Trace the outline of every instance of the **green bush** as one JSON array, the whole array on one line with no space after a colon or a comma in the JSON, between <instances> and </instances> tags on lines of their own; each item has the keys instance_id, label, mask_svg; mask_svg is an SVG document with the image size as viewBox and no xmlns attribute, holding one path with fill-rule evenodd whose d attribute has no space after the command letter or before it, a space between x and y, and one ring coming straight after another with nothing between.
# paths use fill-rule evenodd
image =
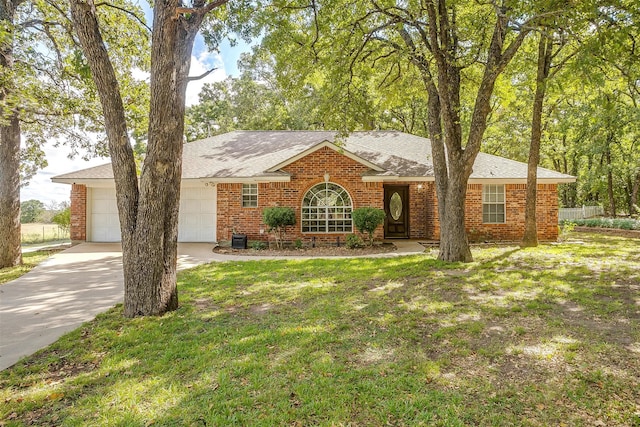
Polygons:
<instances>
[{"instance_id":1,"label":"green bush","mask_svg":"<svg viewBox=\"0 0 640 427\"><path fill-rule=\"evenodd\" d=\"M296 249L302 249L303 247L303 243L301 239L299 238L295 240L294 245Z\"/></svg>"},{"instance_id":2,"label":"green bush","mask_svg":"<svg viewBox=\"0 0 640 427\"><path fill-rule=\"evenodd\" d=\"M258 251L266 249L267 247L266 243L262 241L252 241L250 245L252 249Z\"/></svg>"},{"instance_id":3,"label":"green bush","mask_svg":"<svg viewBox=\"0 0 640 427\"><path fill-rule=\"evenodd\" d=\"M367 233L369 237L369 244L373 246L373 234L378 226L379 226L383 223L386 216L385 212L380 209L369 207L364 207L353 210L352 215L353 222L358 230L362 233Z\"/></svg>"},{"instance_id":4,"label":"green bush","mask_svg":"<svg viewBox=\"0 0 640 427\"><path fill-rule=\"evenodd\" d=\"M364 247L364 243L363 241L358 235L354 234L347 234L346 239L345 246L350 249L355 249Z\"/></svg>"},{"instance_id":5,"label":"green bush","mask_svg":"<svg viewBox=\"0 0 640 427\"><path fill-rule=\"evenodd\" d=\"M279 249L282 249L283 242L285 237L286 227L295 225L296 221L295 213L294 209L286 207L270 207L263 210L263 221L268 227L268 232L273 232L276 240L276 244Z\"/></svg>"},{"instance_id":6,"label":"green bush","mask_svg":"<svg viewBox=\"0 0 640 427\"><path fill-rule=\"evenodd\" d=\"M562 221L558 231L560 231L559 236L561 241L566 241L568 238L569 234L573 232L575 227L576 227L576 223L572 221L568 220L564 221Z\"/></svg>"},{"instance_id":7,"label":"green bush","mask_svg":"<svg viewBox=\"0 0 640 427\"><path fill-rule=\"evenodd\" d=\"M68 207L55 214L52 219L52 222L58 225L62 229L66 232L69 232L70 226L70 208Z\"/></svg>"}]
</instances>

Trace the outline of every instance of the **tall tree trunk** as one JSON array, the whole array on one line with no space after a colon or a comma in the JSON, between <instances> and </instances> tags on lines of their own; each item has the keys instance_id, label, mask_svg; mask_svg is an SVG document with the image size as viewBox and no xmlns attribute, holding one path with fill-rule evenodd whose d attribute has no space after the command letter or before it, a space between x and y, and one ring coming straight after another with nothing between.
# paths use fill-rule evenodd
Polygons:
<instances>
[{"instance_id":1,"label":"tall tree trunk","mask_svg":"<svg viewBox=\"0 0 640 427\"><path fill-rule=\"evenodd\" d=\"M530 148L528 162L527 183L525 213L525 228L522 245L526 247L534 247L538 245L536 212L537 198L537 172L540 156L540 149L542 133L542 117L544 100L547 80L549 76L550 66L552 55L553 39L543 29L540 33L538 48L536 88L534 99L532 119L532 126Z\"/></svg>"},{"instance_id":2,"label":"tall tree trunk","mask_svg":"<svg viewBox=\"0 0 640 427\"><path fill-rule=\"evenodd\" d=\"M115 180L123 247L123 264L125 280L124 313L127 317L162 314L178 307L176 279L178 215L181 174L181 164L184 124L185 97L191 53L195 37L204 16L213 7L204 8L205 1L194 1L194 9L178 12L178 0L155 1L151 64L151 98L147 153L142 169L138 188L132 149L128 139L124 110L116 76L101 36L93 1L73 0L71 4L74 24L97 86L103 107Z\"/></svg>"},{"instance_id":3,"label":"tall tree trunk","mask_svg":"<svg viewBox=\"0 0 640 427\"><path fill-rule=\"evenodd\" d=\"M14 61L12 29L14 22L16 4L10 0L0 0L0 24L7 33L0 44L0 73L3 77L4 82L0 89L0 268L15 266L22 263L21 248L20 205L20 124L17 107L17 102L12 93L12 77Z\"/></svg>"},{"instance_id":4,"label":"tall tree trunk","mask_svg":"<svg viewBox=\"0 0 640 427\"><path fill-rule=\"evenodd\" d=\"M607 140L607 145L605 153L605 157L607 170L607 187L609 202L609 206L610 212L613 218L617 217L616 216L616 206L614 194L613 174L612 167L610 142L611 138Z\"/></svg>"},{"instance_id":5,"label":"tall tree trunk","mask_svg":"<svg viewBox=\"0 0 640 427\"><path fill-rule=\"evenodd\" d=\"M635 178L632 189L631 196L631 209L630 214L635 214L639 212L638 201L638 197L640 193L640 168L635 176Z\"/></svg>"},{"instance_id":6,"label":"tall tree trunk","mask_svg":"<svg viewBox=\"0 0 640 427\"><path fill-rule=\"evenodd\" d=\"M431 138L435 180L439 206L440 234L440 246L439 259L452 262L457 261L468 262L473 260L465 229L465 204L468 179L471 174L473 165L480 150L482 139L487 126L487 118L491 108L490 102L496 80L511 60L521 45L529 30L523 30L505 48L504 44L508 27L508 17L500 11L496 15L496 20L487 54L487 60L476 97L466 143L463 147L460 113L461 70L456 59L457 39L457 25L454 11L447 8L446 1L440 1L437 6L432 2L425 3L428 17L430 49L437 69L437 87L428 66L424 66L422 71L423 79L428 81L427 88L429 99L429 133ZM435 97L438 101L431 101Z\"/></svg>"}]
</instances>

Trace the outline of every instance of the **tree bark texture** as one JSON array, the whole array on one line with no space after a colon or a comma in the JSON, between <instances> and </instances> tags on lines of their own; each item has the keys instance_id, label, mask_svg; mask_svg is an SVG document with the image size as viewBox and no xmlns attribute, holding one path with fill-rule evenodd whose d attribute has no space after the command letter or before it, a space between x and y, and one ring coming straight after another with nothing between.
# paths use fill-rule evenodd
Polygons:
<instances>
[{"instance_id":1,"label":"tree bark texture","mask_svg":"<svg viewBox=\"0 0 640 427\"><path fill-rule=\"evenodd\" d=\"M116 76L100 33L94 1L73 0L71 5L74 24L97 86L103 107L116 187L116 192L122 236L124 276L125 280L124 313L127 317L158 315L178 308L176 278L178 218L186 88L192 48L195 37L205 13L178 14L178 0L155 1L152 43L151 76L151 98L147 153L141 172L139 188L132 149L128 139L124 110ZM195 1L194 7L203 6L205 1Z\"/></svg>"},{"instance_id":2,"label":"tree bark texture","mask_svg":"<svg viewBox=\"0 0 640 427\"><path fill-rule=\"evenodd\" d=\"M635 179L632 187L631 198L631 205L630 213L633 214L639 213L640 209L638 206L638 197L640 193L640 171L639 169L635 176Z\"/></svg>"},{"instance_id":3,"label":"tree bark texture","mask_svg":"<svg viewBox=\"0 0 640 427\"><path fill-rule=\"evenodd\" d=\"M439 207L440 235L440 246L439 259L451 262L459 261L468 262L473 261L465 229L465 205L468 179L472 172L472 168L480 148L491 106L490 102L496 80L513 57L523 42L528 30L523 30L505 47L504 42L507 31L508 18L504 14L498 13L487 55L487 60L476 98L466 143L463 146L460 109L461 70L456 61L457 35L455 16L448 8L445 1L439 1L436 6L433 2L426 2L429 48L434 58L436 72L432 73L428 66L423 66L421 70L428 94L429 135L431 139L435 181Z\"/></svg>"},{"instance_id":4,"label":"tree bark texture","mask_svg":"<svg viewBox=\"0 0 640 427\"><path fill-rule=\"evenodd\" d=\"M611 142L613 139L613 134L608 138L605 152L605 156L607 172L607 189L608 193L610 214L614 219L616 216L616 207L614 191L613 175L613 171L611 155Z\"/></svg>"},{"instance_id":5,"label":"tree bark texture","mask_svg":"<svg viewBox=\"0 0 640 427\"><path fill-rule=\"evenodd\" d=\"M532 124L530 147L528 162L527 183L525 209L525 228L523 237L522 246L527 247L534 247L538 246L537 229L536 209L537 201L537 170L540 158L540 150L542 134L542 119L544 100L546 89L547 80L549 76L553 44L553 39L543 30L540 34L538 48L537 67L536 86L533 105Z\"/></svg>"},{"instance_id":6,"label":"tree bark texture","mask_svg":"<svg viewBox=\"0 0 640 427\"><path fill-rule=\"evenodd\" d=\"M0 89L0 268L15 266L22 263L21 246L20 205L20 124L17 101L12 90L13 81L12 77L14 61L13 54L13 42L12 29L15 17L15 9L18 3L10 0L0 0L0 25L9 32L0 45L0 74L4 82Z\"/></svg>"}]
</instances>

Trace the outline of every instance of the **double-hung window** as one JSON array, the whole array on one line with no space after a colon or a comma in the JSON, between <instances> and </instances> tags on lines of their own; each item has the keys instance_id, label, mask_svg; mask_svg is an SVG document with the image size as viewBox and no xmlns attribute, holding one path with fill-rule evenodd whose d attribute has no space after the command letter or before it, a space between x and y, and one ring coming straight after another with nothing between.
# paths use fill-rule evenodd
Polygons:
<instances>
[{"instance_id":1,"label":"double-hung window","mask_svg":"<svg viewBox=\"0 0 640 427\"><path fill-rule=\"evenodd\" d=\"M482 203L483 223L505 223L505 185L483 185Z\"/></svg>"},{"instance_id":2,"label":"double-hung window","mask_svg":"<svg viewBox=\"0 0 640 427\"><path fill-rule=\"evenodd\" d=\"M243 184L242 189L242 207L258 207L258 184Z\"/></svg>"}]
</instances>

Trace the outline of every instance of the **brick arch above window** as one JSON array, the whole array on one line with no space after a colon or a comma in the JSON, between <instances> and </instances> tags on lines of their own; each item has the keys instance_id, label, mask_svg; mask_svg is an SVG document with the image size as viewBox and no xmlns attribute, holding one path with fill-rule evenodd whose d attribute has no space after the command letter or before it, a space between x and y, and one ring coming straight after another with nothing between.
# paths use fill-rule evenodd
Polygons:
<instances>
[{"instance_id":1,"label":"brick arch above window","mask_svg":"<svg viewBox=\"0 0 640 427\"><path fill-rule=\"evenodd\" d=\"M353 229L351 215L353 208L353 204L352 199L348 192L341 186L332 182L324 182L311 187L305 194L302 201L301 218L302 232L307 233L350 233Z\"/></svg>"}]
</instances>

